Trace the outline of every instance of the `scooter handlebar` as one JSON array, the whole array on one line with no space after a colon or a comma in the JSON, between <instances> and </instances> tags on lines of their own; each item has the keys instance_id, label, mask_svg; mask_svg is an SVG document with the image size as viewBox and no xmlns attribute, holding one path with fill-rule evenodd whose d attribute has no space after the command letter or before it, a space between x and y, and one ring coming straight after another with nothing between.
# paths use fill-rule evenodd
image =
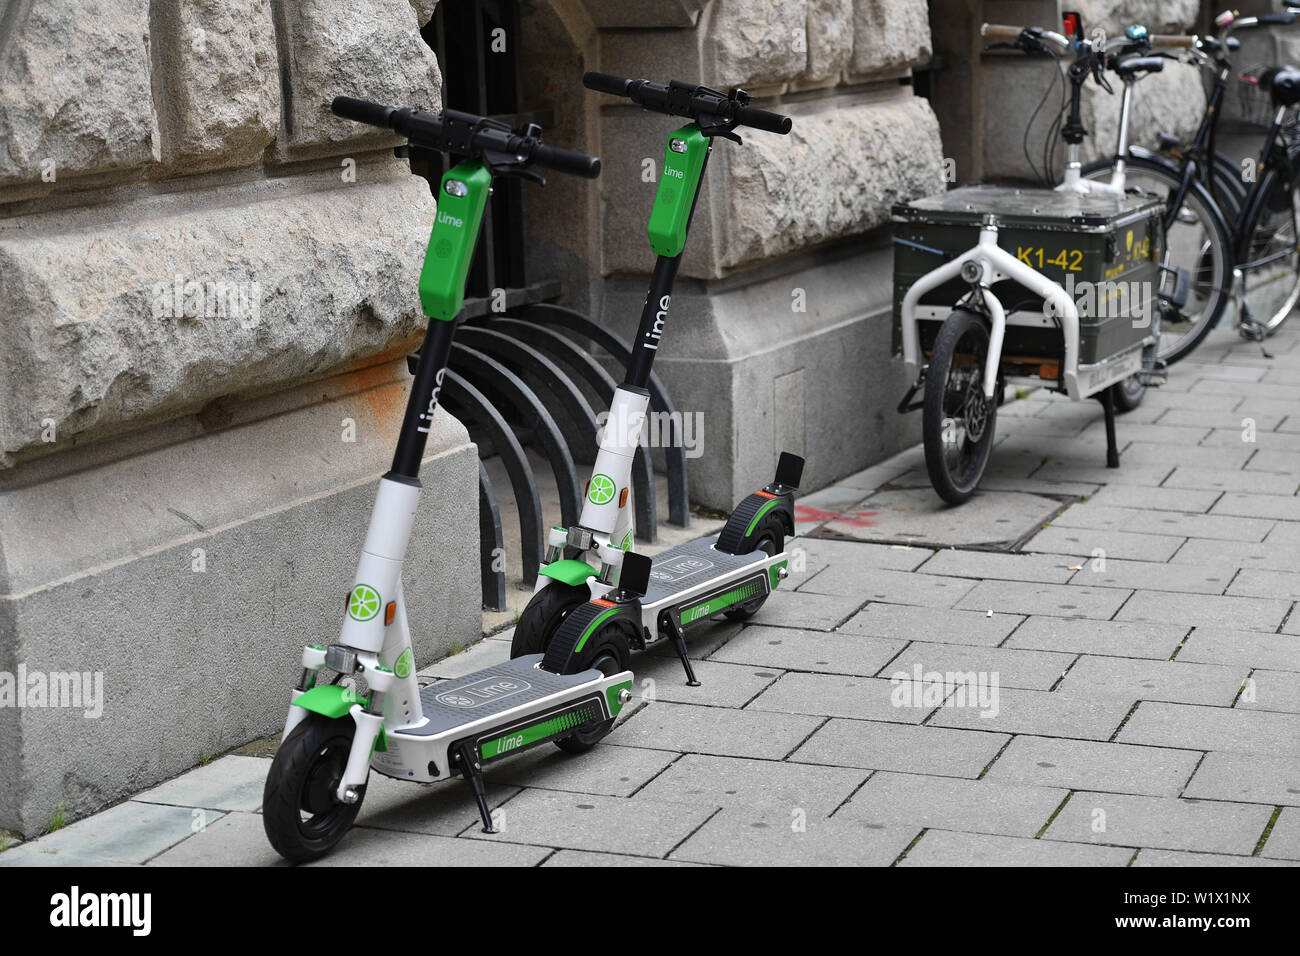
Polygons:
<instances>
[{"instance_id":1,"label":"scooter handlebar","mask_svg":"<svg viewBox=\"0 0 1300 956\"><path fill-rule=\"evenodd\" d=\"M789 133L792 127L792 121L790 117L762 109L750 107L741 107L735 110L733 118L739 125L784 135Z\"/></svg>"},{"instance_id":2,"label":"scooter handlebar","mask_svg":"<svg viewBox=\"0 0 1300 956\"><path fill-rule=\"evenodd\" d=\"M587 154L542 144L538 130L523 133L509 130L484 117L448 110L441 114L407 109L396 109L352 97L338 96L331 102L331 110L340 117L395 131L418 145L456 155L489 156L497 155L516 156L518 165L537 166L561 173L592 179L598 178L601 170L600 159Z\"/></svg>"},{"instance_id":3,"label":"scooter handlebar","mask_svg":"<svg viewBox=\"0 0 1300 956\"><path fill-rule=\"evenodd\" d=\"M601 162L599 158L575 151L543 145L537 145L532 154L533 164L558 172L590 179L596 179L601 171Z\"/></svg>"},{"instance_id":4,"label":"scooter handlebar","mask_svg":"<svg viewBox=\"0 0 1300 956\"><path fill-rule=\"evenodd\" d=\"M584 74L583 83L588 89L618 96L627 96L632 83L632 79L594 71L589 71Z\"/></svg>"},{"instance_id":5,"label":"scooter handlebar","mask_svg":"<svg viewBox=\"0 0 1300 956\"><path fill-rule=\"evenodd\" d=\"M396 109L360 99L344 96L336 96L331 103L331 111L343 118L383 128L391 128L391 119Z\"/></svg>"},{"instance_id":6,"label":"scooter handlebar","mask_svg":"<svg viewBox=\"0 0 1300 956\"><path fill-rule=\"evenodd\" d=\"M733 126L742 126L786 135L792 129L792 121L788 116L744 105L745 97L737 91L727 95L701 85L673 81L666 85L657 84L645 79L633 79L588 70L583 77L584 86L595 91L628 98L645 109L700 121L702 125L720 120Z\"/></svg>"}]
</instances>

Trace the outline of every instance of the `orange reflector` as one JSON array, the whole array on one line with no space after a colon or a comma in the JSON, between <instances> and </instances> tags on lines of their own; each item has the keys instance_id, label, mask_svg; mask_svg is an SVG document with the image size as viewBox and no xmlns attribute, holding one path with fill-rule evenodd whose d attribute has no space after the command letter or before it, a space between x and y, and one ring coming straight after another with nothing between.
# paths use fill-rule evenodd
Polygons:
<instances>
[{"instance_id":1,"label":"orange reflector","mask_svg":"<svg viewBox=\"0 0 1300 956\"><path fill-rule=\"evenodd\" d=\"M396 609L396 602L389 602L385 609L385 626L391 625L395 617Z\"/></svg>"},{"instance_id":2,"label":"orange reflector","mask_svg":"<svg viewBox=\"0 0 1300 956\"><path fill-rule=\"evenodd\" d=\"M616 606L615 602L610 601L603 599L596 599L591 602L599 606L608 608Z\"/></svg>"},{"instance_id":3,"label":"orange reflector","mask_svg":"<svg viewBox=\"0 0 1300 956\"><path fill-rule=\"evenodd\" d=\"M619 495L619 502L618 506L621 510L625 505L628 497L628 489L624 488Z\"/></svg>"},{"instance_id":4,"label":"orange reflector","mask_svg":"<svg viewBox=\"0 0 1300 956\"><path fill-rule=\"evenodd\" d=\"M1056 363L1044 363L1040 366L1039 373L1039 378L1046 380L1057 380L1059 377L1059 365Z\"/></svg>"}]
</instances>

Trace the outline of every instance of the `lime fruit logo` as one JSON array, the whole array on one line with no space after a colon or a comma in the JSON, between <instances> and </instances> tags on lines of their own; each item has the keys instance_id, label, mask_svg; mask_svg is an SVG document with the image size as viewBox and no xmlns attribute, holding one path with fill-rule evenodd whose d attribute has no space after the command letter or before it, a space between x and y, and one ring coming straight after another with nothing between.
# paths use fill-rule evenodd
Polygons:
<instances>
[{"instance_id":1,"label":"lime fruit logo","mask_svg":"<svg viewBox=\"0 0 1300 956\"><path fill-rule=\"evenodd\" d=\"M394 673L398 678L403 679L409 677L412 668L413 660L412 650L409 647L404 650L395 663L394 668Z\"/></svg>"},{"instance_id":2,"label":"lime fruit logo","mask_svg":"<svg viewBox=\"0 0 1300 956\"><path fill-rule=\"evenodd\" d=\"M378 592L367 584L357 584L352 591L348 606L348 614L355 620L363 622L373 619L379 612L381 605L381 598Z\"/></svg>"},{"instance_id":3,"label":"lime fruit logo","mask_svg":"<svg viewBox=\"0 0 1300 956\"><path fill-rule=\"evenodd\" d=\"M613 500L617 489L613 480L605 474L597 474L591 479L589 491L589 500L596 505L604 505Z\"/></svg>"}]
</instances>

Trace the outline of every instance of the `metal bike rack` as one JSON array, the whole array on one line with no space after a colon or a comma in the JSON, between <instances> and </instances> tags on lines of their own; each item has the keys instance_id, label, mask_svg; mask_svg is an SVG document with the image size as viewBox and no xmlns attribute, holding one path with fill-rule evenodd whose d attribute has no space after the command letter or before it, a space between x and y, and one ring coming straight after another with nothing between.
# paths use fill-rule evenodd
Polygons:
<instances>
[{"instance_id":1,"label":"metal bike rack","mask_svg":"<svg viewBox=\"0 0 1300 956\"><path fill-rule=\"evenodd\" d=\"M577 311L536 299L556 293L558 283L548 282L510 291L507 313L493 314L484 299L466 299L464 325L458 332L442 394L447 405L466 426L483 433L490 452L501 456L519 512L520 541L519 578L526 581L536 576L543 553L546 529L535 474L524 447L534 447L543 454L554 476L559 495L560 519L566 525L578 520L583 496L578 461L585 463L598 444L599 422L588 393L607 406L617 384L615 376L590 353L594 345L624 365L631 353L629 344ZM479 479L481 588L484 607L498 611L506 608L506 573L501 558L504 546L498 494L480 460ZM661 380L651 377L651 410L670 415L665 454L670 525L689 527L687 460L675 409ZM657 539L656 477L648 447L641 446L634 461L633 486L638 538L651 542ZM556 409L573 429L565 432L550 409Z\"/></svg>"}]
</instances>

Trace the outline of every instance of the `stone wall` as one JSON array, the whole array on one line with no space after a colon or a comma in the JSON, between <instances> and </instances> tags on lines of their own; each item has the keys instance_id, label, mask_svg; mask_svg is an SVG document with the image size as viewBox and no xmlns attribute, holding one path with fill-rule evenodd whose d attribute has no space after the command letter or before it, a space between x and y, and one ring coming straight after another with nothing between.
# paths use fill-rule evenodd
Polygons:
<instances>
[{"instance_id":1,"label":"stone wall","mask_svg":"<svg viewBox=\"0 0 1300 956\"><path fill-rule=\"evenodd\" d=\"M0 13L0 345L6 357L0 385L0 672L102 674L103 716L86 718L82 708L0 706L0 826L37 833L60 803L71 816L86 812L280 726L303 642L333 639L378 475L387 468L409 381L401 359L424 329L414 292L434 209L430 189L390 155L393 138L331 116L327 103L337 93L438 109L441 77L418 29L434 10L428 0L92 0L71 4L13 0ZM479 633L477 577L445 573L477 562L476 454L462 425L443 415L430 438L424 481L440 493L427 496L408 563L408 604L422 661Z\"/></svg>"}]
</instances>

